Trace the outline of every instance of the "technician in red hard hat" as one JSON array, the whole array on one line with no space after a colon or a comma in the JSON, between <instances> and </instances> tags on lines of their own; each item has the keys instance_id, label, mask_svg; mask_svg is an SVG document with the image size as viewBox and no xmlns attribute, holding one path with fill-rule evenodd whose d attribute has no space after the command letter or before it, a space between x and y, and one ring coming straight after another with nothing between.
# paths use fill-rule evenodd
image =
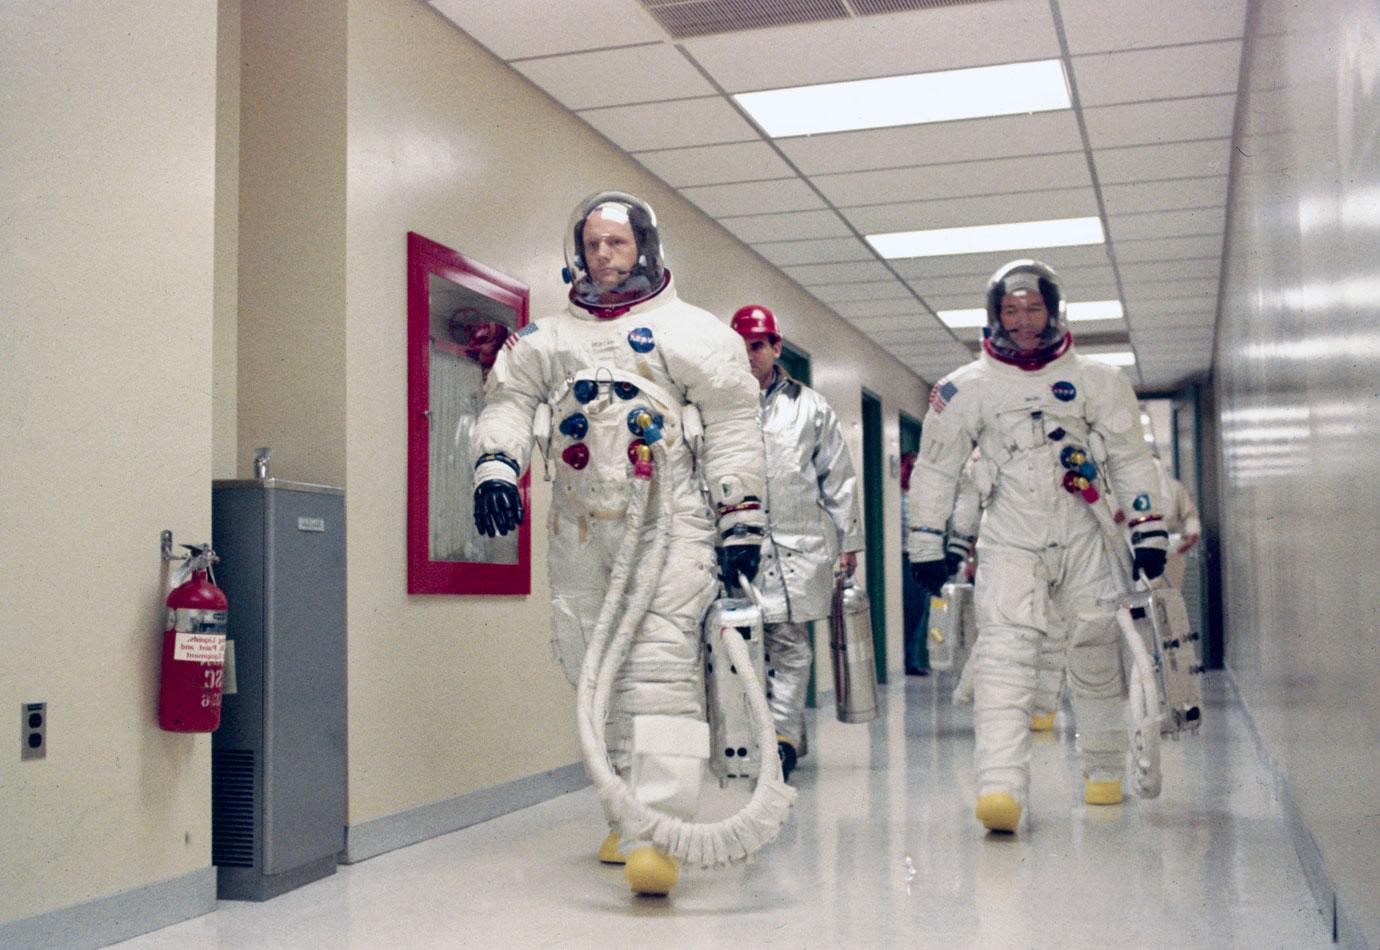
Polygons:
<instances>
[{"instance_id":1,"label":"technician in red hard hat","mask_svg":"<svg viewBox=\"0 0 1380 950\"><path fill-rule=\"evenodd\" d=\"M743 337L751 370L760 387L763 439L767 465L766 505L767 527L756 584L761 590L767 662L771 684L770 699L784 774L788 776L804 746L804 704L812 658L806 624L829 615L836 566L851 576L864 540L859 512L857 478L835 413L821 395L793 378L776 363L782 351L781 335L774 313L764 306L748 305L735 312L731 327Z\"/></svg>"}]
</instances>

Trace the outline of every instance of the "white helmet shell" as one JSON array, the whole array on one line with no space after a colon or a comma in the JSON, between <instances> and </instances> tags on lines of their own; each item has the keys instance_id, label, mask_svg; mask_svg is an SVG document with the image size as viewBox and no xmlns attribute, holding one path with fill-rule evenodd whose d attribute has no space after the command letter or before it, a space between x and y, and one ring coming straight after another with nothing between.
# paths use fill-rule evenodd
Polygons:
<instances>
[{"instance_id":1,"label":"white helmet shell","mask_svg":"<svg viewBox=\"0 0 1380 950\"><path fill-rule=\"evenodd\" d=\"M565 235L566 280L572 284L571 299L586 309L601 310L626 308L656 295L665 285L668 277L655 213L647 203L632 195L617 191L603 191L587 197L572 212ZM637 260L616 287L600 287L591 276L585 259L584 232L587 220L597 211L603 219L629 225L637 245Z\"/></svg>"},{"instance_id":2,"label":"white helmet shell","mask_svg":"<svg viewBox=\"0 0 1380 950\"><path fill-rule=\"evenodd\" d=\"M989 281L986 296L987 322L985 334L991 347L1003 356L1013 358L1031 355L1017 348L1000 320L1002 301L1007 295L1024 290L1040 293L1049 314L1049 320L1034 353L1055 350L1061 345L1068 331L1065 295L1062 290L1058 276L1048 265L1035 260L1023 259L1010 262L997 270Z\"/></svg>"}]
</instances>

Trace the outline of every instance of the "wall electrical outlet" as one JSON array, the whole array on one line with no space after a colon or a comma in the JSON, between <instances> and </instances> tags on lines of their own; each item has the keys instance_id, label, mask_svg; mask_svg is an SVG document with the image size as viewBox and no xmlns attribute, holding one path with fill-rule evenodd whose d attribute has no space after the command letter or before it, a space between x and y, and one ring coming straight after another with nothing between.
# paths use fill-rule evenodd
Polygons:
<instances>
[{"instance_id":1,"label":"wall electrical outlet","mask_svg":"<svg viewBox=\"0 0 1380 950\"><path fill-rule=\"evenodd\" d=\"M47 723L46 702L21 704L21 760L46 758L46 727Z\"/></svg>"}]
</instances>

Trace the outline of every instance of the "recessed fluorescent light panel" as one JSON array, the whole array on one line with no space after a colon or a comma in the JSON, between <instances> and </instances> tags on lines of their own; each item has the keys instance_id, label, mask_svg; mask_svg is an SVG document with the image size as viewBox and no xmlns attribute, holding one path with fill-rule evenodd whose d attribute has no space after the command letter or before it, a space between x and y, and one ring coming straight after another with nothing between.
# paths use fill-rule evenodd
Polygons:
<instances>
[{"instance_id":1,"label":"recessed fluorescent light panel","mask_svg":"<svg viewBox=\"0 0 1380 950\"><path fill-rule=\"evenodd\" d=\"M1085 353L1082 354L1095 361L1115 366L1127 366L1134 365L1136 361L1134 354L1128 350L1121 352Z\"/></svg>"},{"instance_id":2,"label":"recessed fluorescent light panel","mask_svg":"<svg viewBox=\"0 0 1380 950\"><path fill-rule=\"evenodd\" d=\"M885 233L865 236L867 241L879 255L886 259L914 258L1053 247L1090 245L1104 243L1105 239L1100 218L1088 217L915 231Z\"/></svg>"},{"instance_id":3,"label":"recessed fluorescent light panel","mask_svg":"<svg viewBox=\"0 0 1380 950\"><path fill-rule=\"evenodd\" d=\"M1122 304L1115 300L1069 303L1067 307L1067 316L1070 321L1102 320L1121 319L1124 315ZM948 327L957 329L981 327L986 324L987 314L984 308L942 310L937 312L938 318Z\"/></svg>"},{"instance_id":4,"label":"recessed fluorescent light panel","mask_svg":"<svg viewBox=\"0 0 1380 950\"><path fill-rule=\"evenodd\" d=\"M737 94L733 97L770 137L777 138L1066 109L1071 107L1068 86L1061 62L1056 59L796 87Z\"/></svg>"}]
</instances>

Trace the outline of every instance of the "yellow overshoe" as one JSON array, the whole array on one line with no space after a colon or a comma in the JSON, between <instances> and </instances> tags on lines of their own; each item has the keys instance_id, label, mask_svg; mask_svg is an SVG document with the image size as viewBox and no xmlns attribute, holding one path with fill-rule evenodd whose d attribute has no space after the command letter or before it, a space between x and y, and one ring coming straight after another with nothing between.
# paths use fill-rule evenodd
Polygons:
<instances>
[{"instance_id":1,"label":"yellow overshoe","mask_svg":"<svg viewBox=\"0 0 1380 950\"><path fill-rule=\"evenodd\" d=\"M598 849L598 858L600 862L607 864L616 864L621 865L626 863L627 859L619 850L620 834L611 830Z\"/></svg>"},{"instance_id":2,"label":"yellow overshoe","mask_svg":"<svg viewBox=\"0 0 1380 950\"><path fill-rule=\"evenodd\" d=\"M1120 804L1123 799L1122 783L1118 781L1090 781L1085 782L1085 793L1084 800L1086 804L1095 805L1113 805Z\"/></svg>"},{"instance_id":3,"label":"yellow overshoe","mask_svg":"<svg viewBox=\"0 0 1380 950\"><path fill-rule=\"evenodd\" d=\"M1032 717L1030 727L1031 731L1040 732L1049 731L1053 730L1056 713L1047 713L1049 714L1036 715Z\"/></svg>"},{"instance_id":4,"label":"yellow overshoe","mask_svg":"<svg viewBox=\"0 0 1380 950\"><path fill-rule=\"evenodd\" d=\"M1014 833L1017 829L1021 814L1022 807L1011 794L1005 791L995 791L982 794L978 800L975 814L978 819L988 830Z\"/></svg>"},{"instance_id":5,"label":"yellow overshoe","mask_svg":"<svg viewBox=\"0 0 1380 950\"><path fill-rule=\"evenodd\" d=\"M677 862L666 854L653 846L645 846L635 849L627 859L625 869L625 876L632 891L637 894L651 896L666 896L678 881L678 871Z\"/></svg>"}]
</instances>

